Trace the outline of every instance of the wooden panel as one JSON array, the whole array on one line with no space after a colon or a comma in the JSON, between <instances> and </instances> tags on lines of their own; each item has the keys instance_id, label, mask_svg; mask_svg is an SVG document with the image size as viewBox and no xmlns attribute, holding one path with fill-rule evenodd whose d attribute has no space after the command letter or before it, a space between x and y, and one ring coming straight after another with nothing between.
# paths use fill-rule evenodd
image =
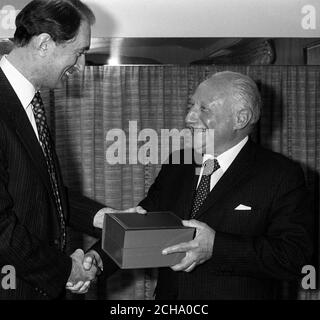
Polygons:
<instances>
[{"instance_id":1,"label":"wooden panel","mask_svg":"<svg viewBox=\"0 0 320 320\"><path fill-rule=\"evenodd\" d=\"M309 65L320 65L320 42L318 43L306 48L306 63Z\"/></svg>"}]
</instances>

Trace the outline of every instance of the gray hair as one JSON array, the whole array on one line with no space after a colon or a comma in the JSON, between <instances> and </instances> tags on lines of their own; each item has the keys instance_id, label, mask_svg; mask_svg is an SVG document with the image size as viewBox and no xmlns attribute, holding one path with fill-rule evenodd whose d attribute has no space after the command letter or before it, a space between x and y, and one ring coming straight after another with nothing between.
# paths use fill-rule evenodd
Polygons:
<instances>
[{"instance_id":1,"label":"gray hair","mask_svg":"<svg viewBox=\"0 0 320 320\"><path fill-rule=\"evenodd\" d=\"M240 73L228 71L220 72L213 75L212 78L221 77L225 80L231 85L232 91L232 98L237 102L234 107L238 110L242 108L249 108L252 113L252 117L250 121L251 125L255 124L260 118L262 101L259 91L255 82L248 76Z\"/></svg>"}]
</instances>

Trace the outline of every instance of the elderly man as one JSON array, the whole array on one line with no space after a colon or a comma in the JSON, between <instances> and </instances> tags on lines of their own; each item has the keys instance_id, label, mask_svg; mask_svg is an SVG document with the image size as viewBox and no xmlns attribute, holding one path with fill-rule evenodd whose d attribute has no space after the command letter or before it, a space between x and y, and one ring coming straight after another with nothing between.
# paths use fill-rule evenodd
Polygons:
<instances>
[{"instance_id":1,"label":"elderly man","mask_svg":"<svg viewBox=\"0 0 320 320\"><path fill-rule=\"evenodd\" d=\"M57 157L51 140L40 94L40 88L54 88L62 84L68 75L81 68L84 61L83 55L90 45L90 28L94 21L94 16L91 10L79 0L33 0L17 15L14 39L15 46L8 56L3 57L0 62L0 268L7 265L14 267L16 274L15 288L7 290L0 287L0 299L44 299L62 297L66 285L73 292L82 293L86 292L91 281L95 279L98 264L102 267L99 255L96 251L90 251L85 259L83 251L79 249L69 257L65 254L66 236L66 226L69 225L94 236L95 217L112 210L79 195L72 194L65 189L61 176ZM97 262L90 268L92 261Z\"/></svg>"},{"instance_id":2,"label":"elderly man","mask_svg":"<svg viewBox=\"0 0 320 320\"><path fill-rule=\"evenodd\" d=\"M260 116L261 99L257 88L253 80L242 74L231 72L217 73L199 85L192 98L192 105L185 122L194 132L194 147L199 154L211 149L210 154L203 154L203 167L196 171L196 165L180 164L165 164L145 198L137 209L141 213L148 211L172 211L184 220L184 225L197 228L194 240L165 249L162 253L185 252L185 256L180 263L169 268L160 269L156 292L156 299L269 299L276 298L280 281L298 279L303 265L307 264L312 250L311 227L311 214L308 208L307 191L302 170L296 163L277 153L265 149L252 142L249 137ZM214 139L208 142L202 137L210 129L214 129Z\"/></svg>"}]
</instances>

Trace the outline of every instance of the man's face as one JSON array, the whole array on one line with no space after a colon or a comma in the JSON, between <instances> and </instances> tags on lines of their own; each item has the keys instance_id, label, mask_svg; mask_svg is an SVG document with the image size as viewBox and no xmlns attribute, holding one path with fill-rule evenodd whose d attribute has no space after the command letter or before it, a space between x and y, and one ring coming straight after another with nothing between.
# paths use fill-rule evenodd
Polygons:
<instances>
[{"instance_id":1,"label":"man's face","mask_svg":"<svg viewBox=\"0 0 320 320\"><path fill-rule=\"evenodd\" d=\"M63 83L73 72L81 70L84 66L85 63L84 54L90 47L91 31L90 24L83 20L80 26L79 31L75 39L61 44L54 44L45 69L44 81L46 86L53 89L62 85Z\"/></svg>"},{"instance_id":2,"label":"man's face","mask_svg":"<svg viewBox=\"0 0 320 320\"><path fill-rule=\"evenodd\" d=\"M186 125L193 130L194 144L194 149L200 153L208 153L216 155L220 154L230 142L233 138L234 130L234 122L233 118L231 93L228 90L228 86L225 82L218 79L209 79L199 85L191 99L191 104L190 109L186 117ZM206 140L206 134L208 138Z\"/></svg>"}]
</instances>

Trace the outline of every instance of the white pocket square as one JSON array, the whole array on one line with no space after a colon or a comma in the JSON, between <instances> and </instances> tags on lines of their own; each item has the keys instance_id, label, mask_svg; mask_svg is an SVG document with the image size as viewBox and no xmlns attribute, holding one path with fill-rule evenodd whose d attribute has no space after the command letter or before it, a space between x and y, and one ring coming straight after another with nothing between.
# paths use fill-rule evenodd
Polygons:
<instances>
[{"instance_id":1,"label":"white pocket square","mask_svg":"<svg viewBox=\"0 0 320 320\"><path fill-rule=\"evenodd\" d=\"M251 207L250 206L246 206L246 205L241 204L237 206L234 210L251 210Z\"/></svg>"}]
</instances>

